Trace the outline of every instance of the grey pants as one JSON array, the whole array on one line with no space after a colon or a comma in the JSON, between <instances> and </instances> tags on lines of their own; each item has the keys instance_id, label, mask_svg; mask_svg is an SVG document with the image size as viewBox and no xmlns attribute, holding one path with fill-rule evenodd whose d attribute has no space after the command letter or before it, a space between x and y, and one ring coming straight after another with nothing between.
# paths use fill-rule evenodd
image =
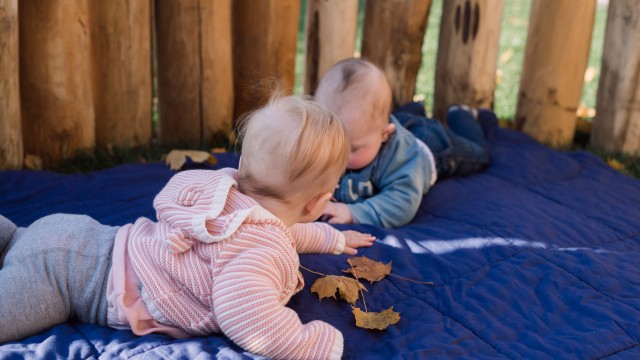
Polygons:
<instances>
[{"instance_id":1,"label":"grey pants","mask_svg":"<svg viewBox=\"0 0 640 360\"><path fill-rule=\"evenodd\" d=\"M0 215L0 343L18 340L69 320L106 325L107 307L106 290L107 280L111 265L113 242L118 228L100 224L88 216L58 214L40 218L27 228L16 228L14 224Z\"/></svg>"}]
</instances>

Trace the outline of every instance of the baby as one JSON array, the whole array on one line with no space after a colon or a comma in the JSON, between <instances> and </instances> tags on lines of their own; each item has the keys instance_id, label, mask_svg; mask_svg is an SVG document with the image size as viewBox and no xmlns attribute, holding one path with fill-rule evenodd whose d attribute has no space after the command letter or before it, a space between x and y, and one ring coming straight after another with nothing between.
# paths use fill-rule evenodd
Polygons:
<instances>
[{"instance_id":1,"label":"baby","mask_svg":"<svg viewBox=\"0 0 640 360\"><path fill-rule=\"evenodd\" d=\"M271 100L267 105L248 116L241 130L243 145L239 169L183 171L173 176L153 201L158 222L143 218L121 227L105 226L86 216L57 214L41 218L26 228L19 228L0 215L0 343L17 340L71 319L131 330L138 335L156 332L181 337L223 333L244 349L271 358L339 359L343 351L343 336L337 329L319 320L303 324L296 313L285 305L304 285L300 272L298 253L355 254L358 247L371 246L374 237L353 231L340 232L329 225L315 222L331 199L335 185L346 166L349 144L342 124L325 108L309 100L291 96Z\"/></svg>"},{"instance_id":2,"label":"baby","mask_svg":"<svg viewBox=\"0 0 640 360\"><path fill-rule=\"evenodd\" d=\"M482 130L476 119L476 111L463 106L450 107L447 116L448 127L433 119L426 119L423 107L417 111L391 113L392 96L390 87L384 73L372 63L358 58L348 58L337 63L321 78L314 98L334 113L345 126L351 145L346 174L342 177L335 191L336 202L329 203L323 212L323 219L335 224L360 223L386 227L397 227L408 223L415 216L423 196L435 182L437 178L466 175L479 171L489 163L489 155Z\"/></svg>"}]
</instances>

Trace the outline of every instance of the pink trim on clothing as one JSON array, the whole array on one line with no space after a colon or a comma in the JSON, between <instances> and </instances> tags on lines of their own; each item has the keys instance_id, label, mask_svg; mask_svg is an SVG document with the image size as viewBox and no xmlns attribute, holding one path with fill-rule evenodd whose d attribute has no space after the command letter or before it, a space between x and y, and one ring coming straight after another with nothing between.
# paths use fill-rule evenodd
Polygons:
<instances>
[{"instance_id":1,"label":"pink trim on clothing","mask_svg":"<svg viewBox=\"0 0 640 360\"><path fill-rule=\"evenodd\" d=\"M131 223L120 228L116 235L114 245L111 270L108 279L107 289L108 309L107 320L109 326L118 329L131 329L135 334L140 336L154 332L166 334L178 338L190 337L187 333L178 328L162 324L152 318L143 301L139 290L140 282L131 265L128 254L127 247L128 236Z\"/></svg>"}]
</instances>

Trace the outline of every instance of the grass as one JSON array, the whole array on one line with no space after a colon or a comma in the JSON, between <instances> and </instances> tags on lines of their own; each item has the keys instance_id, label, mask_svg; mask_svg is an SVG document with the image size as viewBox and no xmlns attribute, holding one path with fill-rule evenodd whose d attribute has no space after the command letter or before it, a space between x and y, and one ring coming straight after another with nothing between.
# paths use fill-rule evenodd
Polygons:
<instances>
[{"instance_id":1,"label":"grass","mask_svg":"<svg viewBox=\"0 0 640 360\"><path fill-rule=\"evenodd\" d=\"M67 159L49 166L45 165L45 169L58 172L67 173L76 173L100 170L127 163L138 163L157 162L162 161L164 157L171 149L153 145L149 146L130 148L121 148L103 149L97 148L90 150L81 151L75 157Z\"/></svg>"},{"instance_id":2,"label":"grass","mask_svg":"<svg viewBox=\"0 0 640 360\"><path fill-rule=\"evenodd\" d=\"M513 123L517 102L517 96L526 41L531 0L505 0L499 43L494 110L503 124ZM143 162L160 161L162 155L170 149L152 146L147 148L102 150L98 149L81 153L77 157L47 168L63 172L79 172L96 170L128 162ZM433 0L430 11L423 47L423 57L416 84L416 95L423 97L428 111L432 109L435 78L435 67L442 6L443 0ZM596 12L590 53L581 102L584 109L591 109L595 107L606 20L607 6L598 5ZM579 126L573 150L585 150L595 153L618 168L622 172L640 178L640 157L607 153L588 147L588 131L580 131L586 126ZM307 0L302 0L299 26L298 45L296 60L296 73L294 93L302 94L304 63L304 26ZM364 0L359 0L359 22L355 53L359 53L362 36L362 28L365 4ZM157 124L157 100L154 99L154 124ZM590 122L593 115L586 112L584 120Z\"/></svg>"}]
</instances>

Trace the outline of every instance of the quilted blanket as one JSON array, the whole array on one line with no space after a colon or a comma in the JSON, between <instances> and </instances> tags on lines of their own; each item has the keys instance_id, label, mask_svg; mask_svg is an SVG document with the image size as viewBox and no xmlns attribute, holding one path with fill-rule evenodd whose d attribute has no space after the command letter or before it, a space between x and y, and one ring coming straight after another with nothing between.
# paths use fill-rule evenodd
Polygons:
<instances>
[{"instance_id":1,"label":"quilted blanket","mask_svg":"<svg viewBox=\"0 0 640 360\"><path fill-rule=\"evenodd\" d=\"M344 359L498 358L517 359L571 358L590 359L640 359L640 181L611 170L603 161L587 153L555 151L518 132L494 127L488 131L492 162L486 170L473 176L439 181L425 197L413 222L395 230L360 225L342 226L372 233L378 238L373 247L361 251L361 255L392 264L392 273L403 277L435 283L431 285L391 277L367 286L365 297L368 310L379 311L392 307L401 314L401 320L384 331L357 328L349 304L329 297L321 301L309 289L319 275L302 270L306 287L287 304L298 313L304 323L320 318L341 330L345 338ZM87 214L106 224L121 225L143 217L155 218L151 200L173 174L163 163L124 165L93 173L68 175L46 172L0 171L0 212L22 227L45 215L58 212ZM99 326L69 322L17 342L0 345L0 358L141 359L253 359L259 357L243 351L222 335L177 340L161 335L136 336L129 332ZM301 264L320 273L338 275L345 268L347 256L302 255ZM219 166L236 166L237 154L221 154Z\"/></svg>"}]
</instances>

